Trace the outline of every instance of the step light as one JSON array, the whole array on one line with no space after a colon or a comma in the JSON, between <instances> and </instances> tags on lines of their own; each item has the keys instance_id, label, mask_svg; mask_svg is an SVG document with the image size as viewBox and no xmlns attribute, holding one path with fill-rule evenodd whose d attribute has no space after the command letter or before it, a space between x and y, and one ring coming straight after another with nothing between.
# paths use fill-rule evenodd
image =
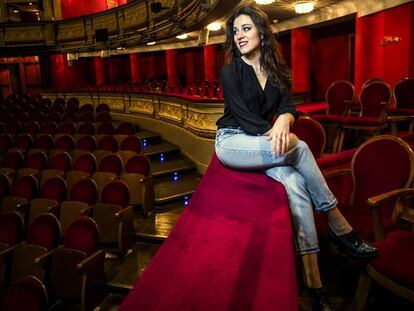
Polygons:
<instances>
[{"instance_id":1,"label":"step light","mask_svg":"<svg viewBox=\"0 0 414 311\"><path fill-rule=\"evenodd\" d=\"M143 146L145 149L148 145L148 143L146 139L143 139L142 143L143 141Z\"/></svg>"},{"instance_id":2,"label":"step light","mask_svg":"<svg viewBox=\"0 0 414 311\"><path fill-rule=\"evenodd\" d=\"M188 196L184 196L184 206L187 206L189 202L189 197Z\"/></svg>"},{"instance_id":3,"label":"step light","mask_svg":"<svg viewBox=\"0 0 414 311\"><path fill-rule=\"evenodd\" d=\"M165 160L164 154L162 152L160 155L160 161L162 164Z\"/></svg>"},{"instance_id":4,"label":"step light","mask_svg":"<svg viewBox=\"0 0 414 311\"><path fill-rule=\"evenodd\" d=\"M173 179L172 177L173 181L173 182L177 182L179 179L179 177L178 172L174 172L173 175Z\"/></svg>"}]
</instances>

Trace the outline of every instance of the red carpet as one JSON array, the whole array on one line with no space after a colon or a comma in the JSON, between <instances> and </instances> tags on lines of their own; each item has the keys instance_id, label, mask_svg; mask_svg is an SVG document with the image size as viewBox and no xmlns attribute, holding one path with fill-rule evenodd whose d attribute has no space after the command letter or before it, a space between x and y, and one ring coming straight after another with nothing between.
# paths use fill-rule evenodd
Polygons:
<instances>
[{"instance_id":1,"label":"red carpet","mask_svg":"<svg viewBox=\"0 0 414 311\"><path fill-rule=\"evenodd\" d=\"M298 301L292 231L287 199L283 186L261 173L236 171L225 168L214 155L210 164L188 206L183 213L171 233L125 300L119 310L171 311L200 310L212 311L229 310L279 310L298 310Z\"/></svg>"}]
</instances>

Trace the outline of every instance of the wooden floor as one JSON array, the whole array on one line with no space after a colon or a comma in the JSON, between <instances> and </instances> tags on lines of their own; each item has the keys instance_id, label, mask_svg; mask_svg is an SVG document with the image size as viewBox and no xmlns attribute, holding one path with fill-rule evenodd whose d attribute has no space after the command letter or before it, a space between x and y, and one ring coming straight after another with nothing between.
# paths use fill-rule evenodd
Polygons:
<instances>
[{"instance_id":1,"label":"wooden floor","mask_svg":"<svg viewBox=\"0 0 414 311\"><path fill-rule=\"evenodd\" d=\"M150 158L153 171L156 207L151 214L145 217L138 206L134 211L134 221L136 232L136 243L131 252L122 258L107 258L105 264L106 276L110 294L102 303L99 310L115 310L143 272L174 226L177 220L184 209L201 177L195 169L195 165L179 152L177 147L163 141L158 134L147 131L142 131L136 135L146 140L147 147L143 152ZM338 252L331 244L322 241L319 262L323 282L331 297L331 302L335 310L342 311L350 311L360 270L362 267L360 262L351 260ZM367 310L414 310L414 306L373 285L373 287L368 304ZM298 275L300 310L307 311L312 310L311 303L301 281L301 274L300 265L297 263ZM58 304L52 310L79 310L78 305ZM179 181L173 181L174 173L178 174Z\"/></svg>"}]
</instances>

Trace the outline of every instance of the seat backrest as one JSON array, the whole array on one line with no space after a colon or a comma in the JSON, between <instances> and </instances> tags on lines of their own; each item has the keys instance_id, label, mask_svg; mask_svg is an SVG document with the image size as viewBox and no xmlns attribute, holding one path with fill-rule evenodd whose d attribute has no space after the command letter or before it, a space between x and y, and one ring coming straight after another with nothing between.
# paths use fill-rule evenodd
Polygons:
<instances>
[{"instance_id":1,"label":"seat backrest","mask_svg":"<svg viewBox=\"0 0 414 311\"><path fill-rule=\"evenodd\" d=\"M31 135L29 134L20 134L15 138L14 145L15 148L24 149L30 149L33 144L33 139Z\"/></svg>"},{"instance_id":2,"label":"seat backrest","mask_svg":"<svg viewBox=\"0 0 414 311\"><path fill-rule=\"evenodd\" d=\"M397 82L394 88L394 96L397 108L414 109L414 105L413 101L414 97L414 79L407 77Z\"/></svg>"},{"instance_id":3,"label":"seat backrest","mask_svg":"<svg viewBox=\"0 0 414 311\"><path fill-rule=\"evenodd\" d=\"M150 174L151 170L151 165L149 160L146 156L139 154L137 154L129 159L126 164L125 167L125 172L128 173L135 173L147 176Z\"/></svg>"},{"instance_id":4,"label":"seat backrest","mask_svg":"<svg viewBox=\"0 0 414 311\"><path fill-rule=\"evenodd\" d=\"M56 140L55 138L54 148L66 151L69 151L75 148L75 144L74 140L72 136L67 134L64 134L57 136Z\"/></svg>"},{"instance_id":5,"label":"seat backrest","mask_svg":"<svg viewBox=\"0 0 414 311\"><path fill-rule=\"evenodd\" d=\"M23 239L24 221L22 215L15 211L11 211L0 214L0 243L5 244L9 246L12 246L18 243Z\"/></svg>"},{"instance_id":6,"label":"seat backrest","mask_svg":"<svg viewBox=\"0 0 414 311\"><path fill-rule=\"evenodd\" d=\"M41 188L40 195L40 197L57 201L59 203L65 200L67 192L67 186L65 181L62 177L58 176L54 176L46 180L43 184Z\"/></svg>"},{"instance_id":7,"label":"seat backrest","mask_svg":"<svg viewBox=\"0 0 414 311\"><path fill-rule=\"evenodd\" d=\"M127 207L130 203L130 198L129 191L128 187L126 183L120 180L112 180L106 184L102 190L101 197L101 202L104 203L115 204L120 206L123 208Z\"/></svg>"},{"instance_id":8,"label":"seat backrest","mask_svg":"<svg viewBox=\"0 0 414 311\"><path fill-rule=\"evenodd\" d=\"M58 133L62 134L66 134L73 135L76 133L76 128L75 121L68 120L65 122L63 122L59 124L59 126Z\"/></svg>"},{"instance_id":9,"label":"seat backrest","mask_svg":"<svg viewBox=\"0 0 414 311\"><path fill-rule=\"evenodd\" d=\"M4 155L0 166L10 168L16 170L22 167L24 161L24 157L22 152L18 150L12 150Z\"/></svg>"},{"instance_id":10,"label":"seat backrest","mask_svg":"<svg viewBox=\"0 0 414 311\"><path fill-rule=\"evenodd\" d=\"M88 152L79 155L73 162L72 170L79 171L87 172L91 174L96 170L96 166L97 166L95 157L92 153Z\"/></svg>"},{"instance_id":11,"label":"seat backrest","mask_svg":"<svg viewBox=\"0 0 414 311\"><path fill-rule=\"evenodd\" d=\"M380 118L384 107L382 103L390 102L392 94L390 86L386 82L382 81L373 81L365 86L362 90L360 94L361 114L364 117L375 117Z\"/></svg>"},{"instance_id":12,"label":"seat backrest","mask_svg":"<svg viewBox=\"0 0 414 311\"><path fill-rule=\"evenodd\" d=\"M47 151L53 147L53 139L51 135L49 134L41 134L36 137L34 145L35 148L42 149Z\"/></svg>"},{"instance_id":13,"label":"seat backrest","mask_svg":"<svg viewBox=\"0 0 414 311\"><path fill-rule=\"evenodd\" d=\"M81 114L80 114L79 118L79 122L94 122L95 118L93 113L91 112L85 112Z\"/></svg>"},{"instance_id":14,"label":"seat backrest","mask_svg":"<svg viewBox=\"0 0 414 311\"><path fill-rule=\"evenodd\" d=\"M406 187L410 185L412 181L414 169L414 161L413 152L406 142L399 138L389 135L382 135L370 139L360 146L353 157L352 164L352 171L354 182L354 205L368 207L367 203L367 199L373 196L393 190ZM393 207L393 202L390 202L389 208Z\"/></svg>"},{"instance_id":15,"label":"seat backrest","mask_svg":"<svg viewBox=\"0 0 414 311\"><path fill-rule=\"evenodd\" d=\"M109 112L110 110L109 106L106 104L102 103L98 105L95 110L96 113L105 112Z\"/></svg>"},{"instance_id":16,"label":"seat backrest","mask_svg":"<svg viewBox=\"0 0 414 311\"><path fill-rule=\"evenodd\" d=\"M315 159L321 157L326 141L326 137L325 132L321 124L317 121L307 116L300 116L293 126L291 128L291 132L297 135L299 139L305 141L308 145Z\"/></svg>"},{"instance_id":17,"label":"seat backrest","mask_svg":"<svg viewBox=\"0 0 414 311\"><path fill-rule=\"evenodd\" d=\"M1 134L0 137L0 150L6 150L12 146L13 142L10 134Z\"/></svg>"},{"instance_id":18,"label":"seat backrest","mask_svg":"<svg viewBox=\"0 0 414 311\"><path fill-rule=\"evenodd\" d=\"M80 105L79 112L79 113L83 113L88 112L92 113L94 112L94 108L92 104L85 104L81 106Z\"/></svg>"},{"instance_id":19,"label":"seat backrest","mask_svg":"<svg viewBox=\"0 0 414 311\"><path fill-rule=\"evenodd\" d=\"M30 135L34 135L38 133L40 130L40 126L38 122L34 121L29 121L25 123L23 128L24 132L30 134Z\"/></svg>"},{"instance_id":20,"label":"seat backrest","mask_svg":"<svg viewBox=\"0 0 414 311\"><path fill-rule=\"evenodd\" d=\"M59 170L65 172L69 171L71 168L72 164L72 160L70 154L66 152L62 151L55 154L49 159L49 168Z\"/></svg>"},{"instance_id":21,"label":"seat backrest","mask_svg":"<svg viewBox=\"0 0 414 311\"><path fill-rule=\"evenodd\" d=\"M70 195L70 199L74 201L78 201L86 203L89 205L92 205L96 203L98 198L98 192L96 183L91 179L87 178L84 178L79 180L75 182L71 189Z\"/></svg>"},{"instance_id":22,"label":"seat backrest","mask_svg":"<svg viewBox=\"0 0 414 311\"><path fill-rule=\"evenodd\" d=\"M58 246L60 238L61 232L59 221L56 216L50 213L43 213L34 218L29 224L26 236L27 243L34 245L40 246L45 248L49 251Z\"/></svg>"},{"instance_id":23,"label":"seat backrest","mask_svg":"<svg viewBox=\"0 0 414 311\"><path fill-rule=\"evenodd\" d=\"M2 198L8 195L9 195L10 191L10 183L9 179L6 175L2 174L0 174L0 203L2 199Z\"/></svg>"},{"instance_id":24,"label":"seat backrest","mask_svg":"<svg viewBox=\"0 0 414 311\"><path fill-rule=\"evenodd\" d=\"M76 250L81 251L89 255L95 252L99 244L99 230L97 225L95 221L88 217L84 216L80 217L71 223L66 230L65 234L64 243L64 247L67 248Z\"/></svg>"},{"instance_id":25,"label":"seat backrest","mask_svg":"<svg viewBox=\"0 0 414 311\"><path fill-rule=\"evenodd\" d=\"M339 80L332 83L327 90L326 95L326 101L328 104L328 114L343 115L346 113L347 103L346 101L354 101L355 93L354 85L350 82L345 80Z\"/></svg>"},{"instance_id":26,"label":"seat backrest","mask_svg":"<svg viewBox=\"0 0 414 311\"><path fill-rule=\"evenodd\" d=\"M48 309L48 297L46 289L42 282L37 278L33 276L25 276L13 282L7 290L4 299L2 307L2 311L14 311L18 310L33 311L42 311Z\"/></svg>"},{"instance_id":27,"label":"seat backrest","mask_svg":"<svg viewBox=\"0 0 414 311\"><path fill-rule=\"evenodd\" d=\"M81 123L78 128L78 134L89 135L94 135L96 130L95 129L95 125L91 122L83 122L85 123Z\"/></svg>"},{"instance_id":28,"label":"seat backrest","mask_svg":"<svg viewBox=\"0 0 414 311\"><path fill-rule=\"evenodd\" d=\"M30 175L24 175L26 176L22 176L15 180L12 186L11 191L11 195L17 197L23 198L29 201L36 196L38 188L38 184L37 180L34 176Z\"/></svg>"},{"instance_id":29,"label":"seat backrest","mask_svg":"<svg viewBox=\"0 0 414 311\"><path fill-rule=\"evenodd\" d=\"M46 155L44 152L38 151L40 152L34 152L30 154L26 157L25 163L25 167L39 170L40 171L48 167L48 160Z\"/></svg>"},{"instance_id":30,"label":"seat backrest","mask_svg":"<svg viewBox=\"0 0 414 311\"><path fill-rule=\"evenodd\" d=\"M134 151L138 153L140 153L142 148L141 140L137 137L133 135L132 135L125 137L122 141L120 146L120 150L127 150Z\"/></svg>"},{"instance_id":31,"label":"seat backrest","mask_svg":"<svg viewBox=\"0 0 414 311\"><path fill-rule=\"evenodd\" d=\"M97 113L95 117L95 121L98 122L112 122L112 118L109 112L104 112L106 111L98 113Z\"/></svg>"},{"instance_id":32,"label":"seat backrest","mask_svg":"<svg viewBox=\"0 0 414 311\"><path fill-rule=\"evenodd\" d=\"M60 97L55 99L54 98L53 105L54 106L56 105L65 106L65 99L64 99Z\"/></svg>"},{"instance_id":33,"label":"seat backrest","mask_svg":"<svg viewBox=\"0 0 414 311\"><path fill-rule=\"evenodd\" d=\"M107 150L112 152L116 152L118 148L118 143L116 139L116 138L111 135L107 135L102 137L98 140L97 147L97 149L102 150Z\"/></svg>"},{"instance_id":34,"label":"seat backrest","mask_svg":"<svg viewBox=\"0 0 414 311\"><path fill-rule=\"evenodd\" d=\"M96 149L96 142L95 138L91 135L84 135L80 137L79 138L76 143L76 149L85 150L92 152L93 151Z\"/></svg>"},{"instance_id":35,"label":"seat backrest","mask_svg":"<svg viewBox=\"0 0 414 311\"><path fill-rule=\"evenodd\" d=\"M115 153L112 153L105 155L101 160L99 164L99 171L102 172L108 172L113 173L119 176L121 174L123 166L122 158L117 154Z\"/></svg>"},{"instance_id":36,"label":"seat backrest","mask_svg":"<svg viewBox=\"0 0 414 311\"><path fill-rule=\"evenodd\" d=\"M104 122L100 124L97 127L96 133L98 134L105 135L113 135L114 133L114 128L112 123L110 122Z\"/></svg>"},{"instance_id":37,"label":"seat backrest","mask_svg":"<svg viewBox=\"0 0 414 311\"><path fill-rule=\"evenodd\" d=\"M116 134L121 135L135 135L135 129L133 125L131 123L127 122L123 122L119 124L116 130Z\"/></svg>"},{"instance_id":38,"label":"seat backrest","mask_svg":"<svg viewBox=\"0 0 414 311\"><path fill-rule=\"evenodd\" d=\"M58 130L58 126L56 122L52 121L46 121L42 123L41 122L40 128L40 132L46 134L54 135L56 134Z\"/></svg>"}]
</instances>

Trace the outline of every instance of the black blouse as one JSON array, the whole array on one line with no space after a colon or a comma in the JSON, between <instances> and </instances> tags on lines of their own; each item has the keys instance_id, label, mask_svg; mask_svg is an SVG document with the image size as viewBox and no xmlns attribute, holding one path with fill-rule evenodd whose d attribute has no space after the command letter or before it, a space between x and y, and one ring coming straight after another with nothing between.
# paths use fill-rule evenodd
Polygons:
<instances>
[{"instance_id":1,"label":"black blouse","mask_svg":"<svg viewBox=\"0 0 414 311\"><path fill-rule=\"evenodd\" d=\"M224 96L224 114L216 123L219 128L226 127L242 127L247 134L256 135L261 135L267 132L272 126L272 122L274 118L284 113L291 113L297 119L298 115L292 102L290 94L282 94L279 89L272 85L268 78L263 91L252 66L248 64L240 58L235 58L232 62L226 65L222 70L220 79Z\"/></svg>"}]
</instances>

